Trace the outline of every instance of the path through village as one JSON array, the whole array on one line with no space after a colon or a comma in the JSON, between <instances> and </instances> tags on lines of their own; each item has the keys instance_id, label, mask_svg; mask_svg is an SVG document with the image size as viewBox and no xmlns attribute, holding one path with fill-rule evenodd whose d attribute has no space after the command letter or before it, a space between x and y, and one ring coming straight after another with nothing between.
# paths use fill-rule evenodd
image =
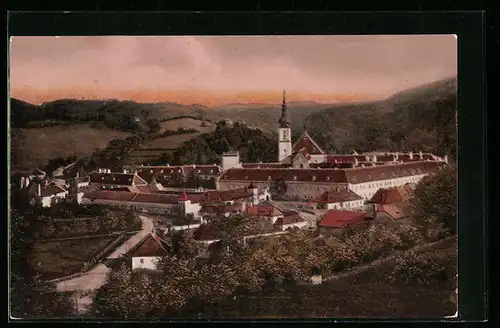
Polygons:
<instances>
[{"instance_id":1,"label":"path through village","mask_svg":"<svg viewBox=\"0 0 500 328\"><path fill-rule=\"evenodd\" d=\"M100 263L84 275L70 280L62 281L57 283L57 290L62 292L67 291L72 291L76 292L75 300L79 312L81 313L86 312L92 301L92 291L94 291L104 284L106 276L111 269ZM119 258L127 253L132 248L136 245L152 231L153 227L153 222L151 218L141 215L140 218L142 221L142 230L130 238L116 249L112 254L107 257L109 259L114 259Z\"/></svg>"}]
</instances>

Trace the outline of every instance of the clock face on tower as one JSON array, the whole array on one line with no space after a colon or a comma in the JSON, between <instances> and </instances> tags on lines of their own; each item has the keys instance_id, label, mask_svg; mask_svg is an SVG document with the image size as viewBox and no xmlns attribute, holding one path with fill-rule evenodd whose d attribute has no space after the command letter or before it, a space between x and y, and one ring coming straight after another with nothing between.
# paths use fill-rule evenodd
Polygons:
<instances>
[{"instance_id":1,"label":"clock face on tower","mask_svg":"<svg viewBox=\"0 0 500 328\"><path fill-rule=\"evenodd\" d=\"M287 129L283 129L285 130L282 130L282 140L287 141L288 141L289 137L289 131Z\"/></svg>"}]
</instances>

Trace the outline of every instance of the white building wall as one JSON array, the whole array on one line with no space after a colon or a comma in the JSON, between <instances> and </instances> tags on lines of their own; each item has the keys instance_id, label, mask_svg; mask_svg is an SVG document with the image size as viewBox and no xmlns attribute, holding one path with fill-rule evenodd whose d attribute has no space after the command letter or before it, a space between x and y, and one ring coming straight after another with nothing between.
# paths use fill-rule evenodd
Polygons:
<instances>
[{"instance_id":1,"label":"white building wall","mask_svg":"<svg viewBox=\"0 0 500 328\"><path fill-rule=\"evenodd\" d=\"M306 222L299 222L297 223L287 224L282 226L281 229L284 230L288 229L289 228L295 227L300 228L307 227L308 225L308 223Z\"/></svg>"},{"instance_id":2,"label":"white building wall","mask_svg":"<svg viewBox=\"0 0 500 328\"><path fill-rule=\"evenodd\" d=\"M421 174L419 175L414 175L405 177L401 177L392 179L380 180L357 184L349 184L349 188L354 192L366 199L370 199L380 188L388 188L402 186L408 183L417 183L424 177L428 174Z\"/></svg>"},{"instance_id":3,"label":"white building wall","mask_svg":"<svg viewBox=\"0 0 500 328\"><path fill-rule=\"evenodd\" d=\"M350 210L363 209L364 205L364 200L354 200L356 201L341 202L331 203L327 203L326 206L328 210L334 209L343 210Z\"/></svg>"},{"instance_id":4,"label":"white building wall","mask_svg":"<svg viewBox=\"0 0 500 328\"><path fill-rule=\"evenodd\" d=\"M326 162L326 155L311 155L311 158L310 163L321 163Z\"/></svg>"},{"instance_id":5,"label":"white building wall","mask_svg":"<svg viewBox=\"0 0 500 328\"><path fill-rule=\"evenodd\" d=\"M132 260L132 270L139 269L143 269L156 270L156 265L160 259L160 257L154 257L150 256L148 257L133 257Z\"/></svg>"},{"instance_id":6,"label":"white building wall","mask_svg":"<svg viewBox=\"0 0 500 328\"><path fill-rule=\"evenodd\" d=\"M239 155L224 155L223 153L222 160L222 167L223 171L225 171L231 168L240 167L241 165Z\"/></svg>"}]
</instances>

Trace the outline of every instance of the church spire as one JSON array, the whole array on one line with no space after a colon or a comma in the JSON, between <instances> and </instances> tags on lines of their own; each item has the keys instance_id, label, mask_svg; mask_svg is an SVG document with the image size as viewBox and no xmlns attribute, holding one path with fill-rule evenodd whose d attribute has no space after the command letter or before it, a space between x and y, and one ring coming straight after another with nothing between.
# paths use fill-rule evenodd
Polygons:
<instances>
[{"instance_id":1,"label":"church spire","mask_svg":"<svg viewBox=\"0 0 500 328\"><path fill-rule=\"evenodd\" d=\"M283 90L282 103L282 114L280 119L279 122L281 128L289 128L290 126L290 120L288 116L288 114L286 102L286 94L285 90Z\"/></svg>"}]
</instances>

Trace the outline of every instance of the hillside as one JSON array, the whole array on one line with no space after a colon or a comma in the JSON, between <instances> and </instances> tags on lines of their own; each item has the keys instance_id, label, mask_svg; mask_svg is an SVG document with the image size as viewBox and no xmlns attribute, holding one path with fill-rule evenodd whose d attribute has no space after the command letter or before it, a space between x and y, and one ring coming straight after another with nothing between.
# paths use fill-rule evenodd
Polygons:
<instances>
[{"instance_id":1,"label":"hillside","mask_svg":"<svg viewBox=\"0 0 500 328\"><path fill-rule=\"evenodd\" d=\"M330 151L338 152L367 151L427 151L442 155L446 154L451 155L456 155L456 135L455 116L457 105L457 78L450 78L407 90L382 101L334 106L312 114L306 118L305 125L313 136Z\"/></svg>"},{"instance_id":2,"label":"hillside","mask_svg":"<svg viewBox=\"0 0 500 328\"><path fill-rule=\"evenodd\" d=\"M453 278L457 268L457 243L455 237L432 244L423 246L421 250L416 252L419 265L412 268L427 270L422 276L427 278L426 283L417 283L403 280L395 271L400 260L384 260L366 266L364 270L353 269L340 273L337 278L318 285L303 285L264 290L258 293L249 295L233 295L206 308L203 317L233 318L237 317L252 318L326 318L330 317L345 318L441 318L454 314L455 308L450 298L454 290ZM433 276L423 263L432 263L433 266L442 270L442 274ZM400 258L408 258L404 255Z\"/></svg>"},{"instance_id":3,"label":"hillside","mask_svg":"<svg viewBox=\"0 0 500 328\"><path fill-rule=\"evenodd\" d=\"M197 132L186 133L167 136L162 136L152 139L138 149L136 149L129 153L124 163L127 165L142 164L155 161L164 153L169 153L174 151L184 143L205 133L214 132L215 126L211 123L190 118L179 118L181 119L170 120L160 123L161 128L159 133L164 133L167 131L178 131L179 129L196 130Z\"/></svg>"},{"instance_id":4,"label":"hillside","mask_svg":"<svg viewBox=\"0 0 500 328\"><path fill-rule=\"evenodd\" d=\"M183 105L169 102L155 103L139 103L131 101L105 100L84 100L64 99L46 103L38 106L13 98L11 102L11 127L27 127L44 121L61 122L101 122L110 128L129 131L134 129L134 120L138 119L142 124L150 120L162 121L171 117L190 116L197 119L209 121L214 123L223 120L237 121L252 127L257 127L270 132L274 132L281 113L279 100L275 105L251 104L233 104L211 108L199 104L191 105ZM291 103L289 107L290 113L295 126L300 128L304 118L308 115L329 106L312 102L308 103Z\"/></svg>"},{"instance_id":5,"label":"hillside","mask_svg":"<svg viewBox=\"0 0 500 328\"><path fill-rule=\"evenodd\" d=\"M72 156L83 157L89 155L97 149L105 147L110 140L126 138L130 133L110 129L106 127L98 128L86 123L84 124L78 124L54 126L39 128L17 128L11 129L11 170L16 171L30 170L36 167L41 167L46 166L49 160L59 157L67 157Z\"/></svg>"}]
</instances>

